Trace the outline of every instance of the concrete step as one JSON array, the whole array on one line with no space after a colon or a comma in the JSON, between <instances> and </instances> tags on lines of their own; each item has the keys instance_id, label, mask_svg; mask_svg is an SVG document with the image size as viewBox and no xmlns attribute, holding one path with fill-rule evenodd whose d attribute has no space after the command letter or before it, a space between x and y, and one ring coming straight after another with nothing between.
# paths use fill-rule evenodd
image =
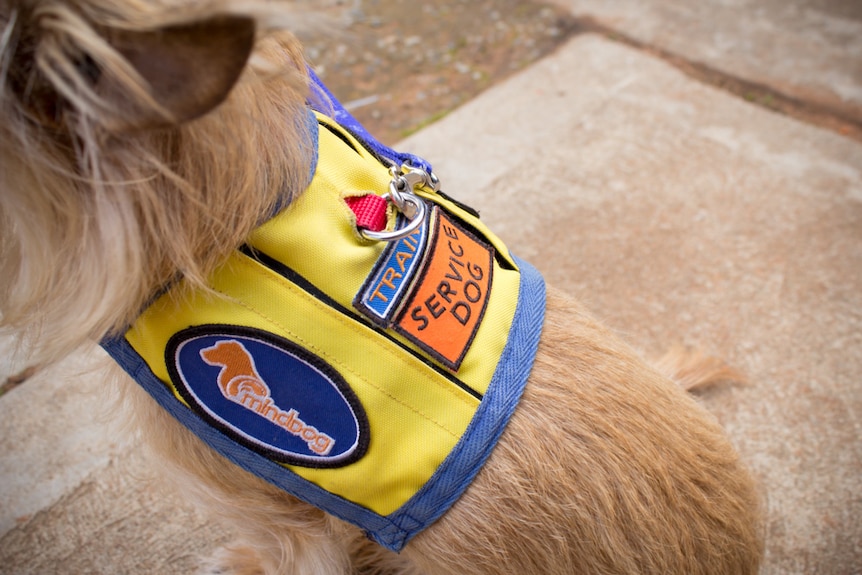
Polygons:
<instances>
[{"instance_id":1,"label":"concrete step","mask_svg":"<svg viewBox=\"0 0 862 575\"><path fill-rule=\"evenodd\" d=\"M830 112L860 128L862 124L862 3L857 0L707 0L696 2L681 0L608 0L600 3L587 0L550 0L577 15L598 23L620 37L643 44L649 50L683 60L746 82L744 97L758 98L757 87L764 87L786 96L801 106ZM777 105L764 95L763 105Z\"/></svg>"}]
</instances>

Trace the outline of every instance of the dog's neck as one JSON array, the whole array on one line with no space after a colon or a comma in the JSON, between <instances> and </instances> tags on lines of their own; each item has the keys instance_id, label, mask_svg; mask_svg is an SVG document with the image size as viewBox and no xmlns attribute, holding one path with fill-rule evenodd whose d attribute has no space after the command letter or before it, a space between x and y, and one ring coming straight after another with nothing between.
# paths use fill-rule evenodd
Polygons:
<instances>
[{"instance_id":1,"label":"dog's neck","mask_svg":"<svg viewBox=\"0 0 862 575\"><path fill-rule=\"evenodd\" d=\"M49 85L44 95L55 99L51 126L33 112L34 102L7 81L1 97L0 156L4 169L0 175L0 216L5 224L0 227L0 315L2 323L39 342L38 361L56 360L87 340L97 340L123 329L162 285L179 275L202 287L210 273L260 222L302 190L307 181L314 147L308 132L306 71L296 42L289 34L271 34L258 41L248 65L244 66L223 103L194 120L145 129L130 118L118 125L114 109L139 110L125 105L122 89L139 90L142 79L130 70L132 47L115 48L113 35L68 9L53 13L19 12L6 23L14 40L2 47L5 76ZM219 48L208 59L206 46L222 43L224 34L177 34L172 64L204 69L220 65ZM76 66L81 53L89 54L101 72L97 76ZM182 88L189 91L213 89L206 83L186 82ZM17 31L28 29L27 49ZM43 28L47 17L64 24ZM115 83L124 76L117 71L126 71L130 84ZM37 66L31 54L47 54ZM107 77L115 81L107 88L100 85ZM236 26L246 27L249 20L240 18ZM211 104L219 99L193 97ZM152 86L162 85L145 77Z\"/></svg>"}]
</instances>

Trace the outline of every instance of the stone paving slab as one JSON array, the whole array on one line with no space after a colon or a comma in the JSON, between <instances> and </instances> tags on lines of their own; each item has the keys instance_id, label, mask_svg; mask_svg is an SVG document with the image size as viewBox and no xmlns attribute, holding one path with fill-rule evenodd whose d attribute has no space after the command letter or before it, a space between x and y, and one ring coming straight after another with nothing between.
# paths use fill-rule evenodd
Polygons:
<instances>
[{"instance_id":1,"label":"stone paving slab","mask_svg":"<svg viewBox=\"0 0 862 575\"><path fill-rule=\"evenodd\" d=\"M675 343L701 346L747 373L749 385L711 390L701 398L720 419L761 482L768 514L766 574L809 573L860 573L862 561L862 442L862 146L839 136L766 111L689 78L663 62L596 36L584 36L510 81L475 100L407 142L406 147L433 160L446 192L476 207L516 253L536 263L550 281L577 296L633 344L654 357Z\"/></svg>"},{"instance_id":2,"label":"stone paving slab","mask_svg":"<svg viewBox=\"0 0 862 575\"><path fill-rule=\"evenodd\" d=\"M0 537L0 573L12 575L75 575L93 574L108 575L185 575L197 572L202 557L208 556L216 546L225 542L226 536L222 526L209 524L175 492L145 480L146 470L152 463L141 453L132 451L112 458L106 465L66 492L60 500L29 518L25 525Z\"/></svg>"},{"instance_id":3,"label":"stone paving slab","mask_svg":"<svg viewBox=\"0 0 862 575\"><path fill-rule=\"evenodd\" d=\"M106 382L99 372L107 357L100 349L75 354L54 367L40 371L31 379L0 399L0 575L142 574L177 575L195 572L200 557L205 557L227 537L222 526L210 525L171 486L160 486L152 480L159 465L138 448L138 440L110 412L116 398L105 390Z\"/></svg>"},{"instance_id":4,"label":"stone paving slab","mask_svg":"<svg viewBox=\"0 0 862 575\"><path fill-rule=\"evenodd\" d=\"M679 0L551 0L556 4L571 9L575 15L590 17L613 29L647 44L757 84L764 85L799 100L829 108L862 123L862 3L858 0L705 0L696 2Z\"/></svg>"},{"instance_id":5,"label":"stone paving slab","mask_svg":"<svg viewBox=\"0 0 862 575\"><path fill-rule=\"evenodd\" d=\"M120 435L105 432L110 413L103 392L105 384L94 370L96 359L89 353L80 353L70 357L59 365L42 371L0 399L0 501L0 536L19 524L25 523L37 512L55 503L94 471L107 465L113 455L119 452L129 440Z\"/></svg>"}]
</instances>

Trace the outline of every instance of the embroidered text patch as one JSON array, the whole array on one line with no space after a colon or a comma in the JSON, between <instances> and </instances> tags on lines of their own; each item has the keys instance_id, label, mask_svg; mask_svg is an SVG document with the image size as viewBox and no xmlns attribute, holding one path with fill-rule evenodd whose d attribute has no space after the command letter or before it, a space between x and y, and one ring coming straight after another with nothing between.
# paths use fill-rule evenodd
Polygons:
<instances>
[{"instance_id":1,"label":"embroidered text patch","mask_svg":"<svg viewBox=\"0 0 862 575\"><path fill-rule=\"evenodd\" d=\"M410 234L396 241L391 242L386 248L354 301L354 306L379 325L387 328L400 310L405 296L409 294L424 258L429 225L426 221Z\"/></svg>"},{"instance_id":2,"label":"embroidered text patch","mask_svg":"<svg viewBox=\"0 0 862 575\"><path fill-rule=\"evenodd\" d=\"M481 323L487 304L491 287L493 264L493 248L477 238L436 206L432 214L433 229L423 270L394 328L449 368L457 370L468 350Z\"/></svg>"},{"instance_id":3,"label":"embroidered text patch","mask_svg":"<svg viewBox=\"0 0 862 575\"><path fill-rule=\"evenodd\" d=\"M354 307L381 327L393 328L450 369L458 370L477 332L486 308L491 288L494 252L493 248L475 236L438 206L429 206L429 217L415 232L388 245L354 301Z\"/></svg>"},{"instance_id":4,"label":"embroidered text patch","mask_svg":"<svg viewBox=\"0 0 862 575\"><path fill-rule=\"evenodd\" d=\"M173 336L166 349L167 365L177 390L192 408L238 442L277 461L308 467L340 467L356 461L364 455L369 442L367 418L358 400L341 375L319 357L280 337L257 329L232 326L212 325L187 329Z\"/></svg>"},{"instance_id":5,"label":"embroidered text patch","mask_svg":"<svg viewBox=\"0 0 862 575\"><path fill-rule=\"evenodd\" d=\"M488 303L495 250L468 231L438 206L430 206L428 218L415 232L389 245L383 253L354 301L354 306L377 324L399 332L448 368L457 371L475 337Z\"/></svg>"}]
</instances>

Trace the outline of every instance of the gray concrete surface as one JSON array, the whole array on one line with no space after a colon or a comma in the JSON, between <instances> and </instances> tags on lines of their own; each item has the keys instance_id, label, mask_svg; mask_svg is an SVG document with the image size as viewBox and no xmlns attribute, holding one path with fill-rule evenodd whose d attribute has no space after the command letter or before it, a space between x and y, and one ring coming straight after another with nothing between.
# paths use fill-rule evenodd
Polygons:
<instances>
[{"instance_id":1,"label":"gray concrete surface","mask_svg":"<svg viewBox=\"0 0 862 575\"><path fill-rule=\"evenodd\" d=\"M100 392L105 387L98 374L90 371L91 357L82 353L53 368L40 372L6 399L0 401L0 464L3 484L0 494L0 533L4 533L46 507L61 499L70 489L74 489L96 469L106 466L129 442L122 434L106 433L110 415L106 400Z\"/></svg>"},{"instance_id":2,"label":"gray concrete surface","mask_svg":"<svg viewBox=\"0 0 862 575\"><path fill-rule=\"evenodd\" d=\"M748 374L750 385L712 390L702 400L717 414L761 482L768 512L766 573L852 574L862 572L862 449L860 435L862 375L862 147L850 140L770 113L687 78L666 64L596 36L586 36L410 140L410 147L426 157L440 158L434 169L445 176L444 188L478 207L515 251L537 263L548 279L588 303L595 313L647 354L655 357L674 343L702 346Z\"/></svg>"},{"instance_id":3,"label":"gray concrete surface","mask_svg":"<svg viewBox=\"0 0 862 575\"><path fill-rule=\"evenodd\" d=\"M112 413L117 397L107 392L98 368L108 359L99 349L78 353L56 366L44 370L0 399L0 573L41 575L194 573L199 557L226 540L225 530L207 523L171 486L158 484L158 464L138 448L139 441ZM21 367L22 360L13 356L2 366L11 374ZM6 350L14 342L6 340Z\"/></svg>"},{"instance_id":4,"label":"gray concrete surface","mask_svg":"<svg viewBox=\"0 0 862 575\"><path fill-rule=\"evenodd\" d=\"M749 385L709 390L700 398L720 419L761 482L767 513L767 554L763 574L862 574L862 257L862 145L852 140L772 113L689 78L656 57L595 35L586 35L411 138L405 146L432 160L447 192L475 206L520 255L534 261L550 281L587 302L595 313L648 355L657 355L675 342L696 345L725 358L748 375ZM168 486L135 480L157 465L124 440L94 431L102 402L97 392L71 393L69 389L96 389L97 384L82 367L94 358L75 358L67 365L32 380L0 400L0 573L187 573L197 553L205 554L229 536L194 513ZM769 2L737 1L738 20L754 21ZM693 36L678 49L694 54L708 40ZM788 81L805 75L786 62ZM823 54L842 48L827 42ZM605 5L580 7L600 13Z\"/></svg>"},{"instance_id":5,"label":"gray concrete surface","mask_svg":"<svg viewBox=\"0 0 862 575\"><path fill-rule=\"evenodd\" d=\"M828 108L862 122L862 3L858 0L706 0L695 2L682 0L550 0L571 10L575 15L591 17L614 30L652 46L739 78L767 86L803 102Z\"/></svg>"}]
</instances>

